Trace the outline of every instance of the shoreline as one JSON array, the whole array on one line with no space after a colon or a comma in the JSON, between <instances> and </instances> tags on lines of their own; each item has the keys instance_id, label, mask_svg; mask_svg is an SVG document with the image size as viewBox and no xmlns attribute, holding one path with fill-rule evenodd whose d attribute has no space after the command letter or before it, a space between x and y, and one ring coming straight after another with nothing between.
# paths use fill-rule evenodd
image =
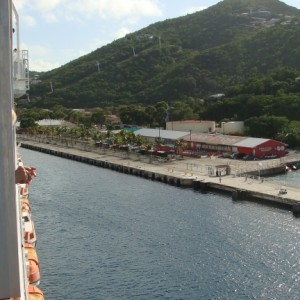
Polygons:
<instances>
[{"instance_id":1,"label":"shoreline","mask_svg":"<svg viewBox=\"0 0 300 300\"><path fill-rule=\"evenodd\" d=\"M97 148L92 149L85 147L85 149L80 149L72 148L61 145L56 145L34 141L18 139L21 144L21 147L93 165L104 168L108 168L123 173L138 176L149 179L184 188L192 188L203 193L214 191L231 195L233 201L254 201L263 204L275 206L281 206L293 212L296 217L300 216L300 189L295 187L284 187L287 193L281 193L283 188L282 185L273 183L263 179L260 175L270 174L269 170L282 168L282 162L275 161L268 161L263 163L268 163L263 170L259 170L259 176L256 175L257 171L257 162L242 162L230 161L222 159L214 159L204 158L198 159L185 157L183 160L173 160L166 162L153 161L150 157L136 154L130 155L126 152ZM232 174L219 177L208 176L207 171L207 165L217 165L224 162L230 164L232 170ZM246 177L245 174L254 174Z\"/></svg>"}]
</instances>

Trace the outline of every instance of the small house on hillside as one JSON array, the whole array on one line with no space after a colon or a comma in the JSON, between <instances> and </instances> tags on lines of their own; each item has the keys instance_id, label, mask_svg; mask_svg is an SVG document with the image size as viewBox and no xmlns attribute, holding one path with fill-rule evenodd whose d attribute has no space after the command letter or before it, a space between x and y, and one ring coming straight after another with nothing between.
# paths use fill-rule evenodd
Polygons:
<instances>
[{"instance_id":1,"label":"small house on hillside","mask_svg":"<svg viewBox=\"0 0 300 300\"><path fill-rule=\"evenodd\" d=\"M105 117L106 121L112 124L120 124L121 122L120 118L118 116L114 115L105 115Z\"/></svg>"}]
</instances>

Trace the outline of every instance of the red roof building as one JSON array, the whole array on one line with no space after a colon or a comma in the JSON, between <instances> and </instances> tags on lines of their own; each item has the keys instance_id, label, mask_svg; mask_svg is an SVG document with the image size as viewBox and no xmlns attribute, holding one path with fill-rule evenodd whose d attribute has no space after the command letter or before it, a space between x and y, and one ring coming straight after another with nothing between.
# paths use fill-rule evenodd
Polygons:
<instances>
[{"instance_id":1,"label":"red roof building","mask_svg":"<svg viewBox=\"0 0 300 300\"><path fill-rule=\"evenodd\" d=\"M269 139L247 137L226 135L218 134L204 134L199 133L195 134L189 134L184 137L184 140L189 144L189 148L196 150L203 150L215 152L224 152L231 153L235 152L240 153L258 158L262 158L270 156L279 157L283 157L286 153L286 145L281 142Z\"/></svg>"}]
</instances>

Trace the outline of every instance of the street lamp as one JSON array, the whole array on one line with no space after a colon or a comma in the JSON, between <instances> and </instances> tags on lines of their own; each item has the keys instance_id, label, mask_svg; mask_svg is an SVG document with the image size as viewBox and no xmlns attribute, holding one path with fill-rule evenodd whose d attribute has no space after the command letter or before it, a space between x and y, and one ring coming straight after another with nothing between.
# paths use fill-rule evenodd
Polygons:
<instances>
[{"instance_id":1,"label":"street lamp","mask_svg":"<svg viewBox=\"0 0 300 300\"><path fill-rule=\"evenodd\" d=\"M263 166L262 162L259 162L258 164L259 168L258 166L259 177L259 181L260 179L260 175L262 164Z\"/></svg>"}]
</instances>

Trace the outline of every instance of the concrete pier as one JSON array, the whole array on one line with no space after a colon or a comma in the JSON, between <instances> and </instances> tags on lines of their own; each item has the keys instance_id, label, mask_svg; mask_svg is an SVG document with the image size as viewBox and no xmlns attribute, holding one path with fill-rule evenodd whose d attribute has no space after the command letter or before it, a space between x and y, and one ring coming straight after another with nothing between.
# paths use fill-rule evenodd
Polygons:
<instances>
[{"instance_id":1,"label":"concrete pier","mask_svg":"<svg viewBox=\"0 0 300 300\"><path fill-rule=\"evenodd\" d=\"M204 172L205 166L201 167L198 160L199 167L193 169L189 168L189 164L196 161L196 159L186 159L182 161L173 161L159 164L153 163L146 157L144 161L138 160L129 160L125 152L123 157L119 155L115 156L113 152L108 150L104 153L100 153L59 146L58 145L46 144L30 141L22 141L22 147L41 152L93 165L98 167L107 168L115 171L140 177L184 188L191 188L202 193L206 193L210 191L215 191L231 195L233 201L255 201L259 203L283 207L292 211L296 217L300 216L300 189L293 187L286 187L286 193L281 193L282 186L250 175L249 177L237 176L233 174L221 177L210 177Z\"/></svg>"}]
</instances>

